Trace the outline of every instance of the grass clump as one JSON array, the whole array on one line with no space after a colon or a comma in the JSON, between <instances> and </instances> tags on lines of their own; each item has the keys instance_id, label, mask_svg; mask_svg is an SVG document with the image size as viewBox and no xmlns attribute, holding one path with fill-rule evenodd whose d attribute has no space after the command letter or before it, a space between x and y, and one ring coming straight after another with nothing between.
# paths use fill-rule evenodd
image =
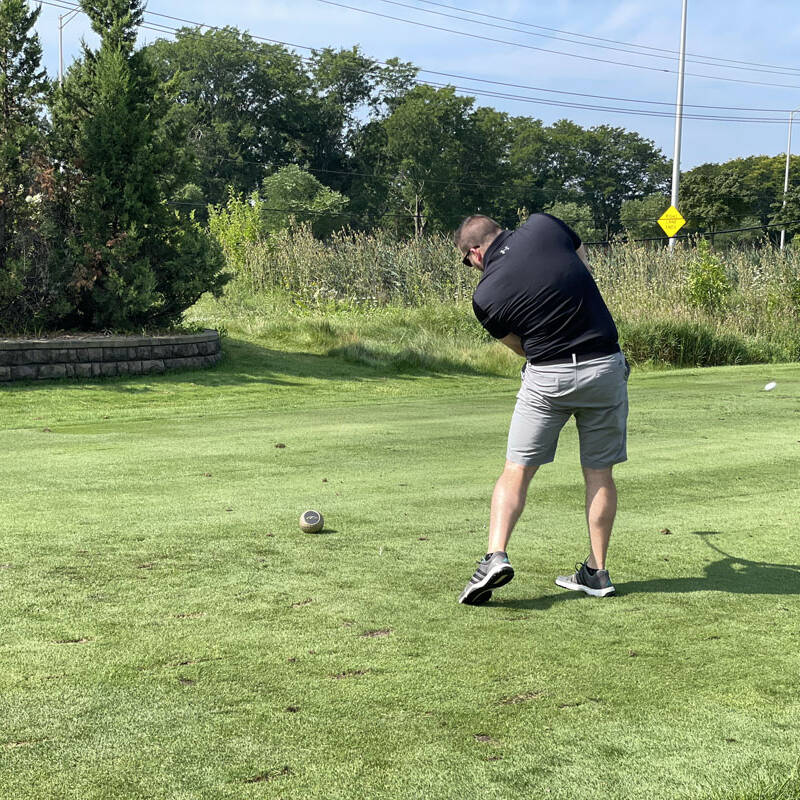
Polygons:
<instances>
[{"instance_id":1,"label":"grass clump","mask_svg":"<svg viewBox=\"0 0 800 800\"><path fill-rule=\"evenodd\" d=\"M631 363L642 365L685 367L730 365L789 360L781 348L768 341L753 339L746 339L740 335L716 329L712 325L698 321L663 320L640 320L630 323L623 321L619 323L621 343L627 357Z\"/></svg>"},{"instance_id":2,"label":"grass clump","mask_svg":"<svg viewBox=\"0 0 800 800\"><path fill-rule=\"evenodd\" d=\"M416 306L434 300L461 301L471 297L475 282L474 272L460 263L450 239L441 235L398 240L394 235L383 231L369 233L340 231L324 242L315 238L309 226L280 230L267 239L255 243L241 254L238 278L249 291L279 289L288 292L302 307L329 307L332 302L338 306L365 308L389 305Z\"/></svg>"}]
</instances>

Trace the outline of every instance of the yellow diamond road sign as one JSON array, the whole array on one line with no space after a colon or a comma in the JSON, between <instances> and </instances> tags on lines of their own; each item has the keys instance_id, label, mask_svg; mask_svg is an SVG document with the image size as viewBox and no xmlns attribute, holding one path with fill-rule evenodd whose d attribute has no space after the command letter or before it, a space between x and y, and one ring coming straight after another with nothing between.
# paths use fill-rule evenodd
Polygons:
<instances>
[{"instance_id":1,"label":"yellow diamond road sign","mask_svg":"<svg viewBox=\"0 0 800 800\"><path fill-rule=\"evenodd\" d=\"M683 227L686 222L676 207L671 205L658 220L658 223L667 235L667 236L672 237Z\"/></svg>"}]
</instances>

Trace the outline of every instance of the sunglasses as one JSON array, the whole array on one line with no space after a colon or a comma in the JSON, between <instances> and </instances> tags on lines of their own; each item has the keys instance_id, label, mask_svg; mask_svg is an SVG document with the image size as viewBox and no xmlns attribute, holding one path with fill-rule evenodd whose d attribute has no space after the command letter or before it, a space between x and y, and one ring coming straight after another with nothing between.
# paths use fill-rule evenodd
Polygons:
<instances>
[{"instance_id":1,"label":"sunglasses","mask_svg":"<svg viewBox=\"0 0 800 800\"><path fill-rule=\"evenodd\" d=\"M470 260L470 256L471 250L474 248L469 248L467 252L463 257L462 262L465 266L470 267L472 266L472 262Z\"/></svg>"}]
</instances>

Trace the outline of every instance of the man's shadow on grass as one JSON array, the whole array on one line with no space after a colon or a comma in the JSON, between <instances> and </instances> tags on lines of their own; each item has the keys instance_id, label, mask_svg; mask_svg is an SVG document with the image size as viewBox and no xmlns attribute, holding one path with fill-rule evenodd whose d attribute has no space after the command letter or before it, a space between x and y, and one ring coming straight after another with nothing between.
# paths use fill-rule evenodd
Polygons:
<instances>
[{"instance_id":1,"label":"man's shadow on grass","mask_svg":"<svg viewBox=\"0 0 800 800\"><path fill-rule=\"evenodd\" d=\"M615 584L617 596L657 593L674 594L709 591L759 595L800 595L800 565L784 564L756 561L736 557L724 551L711 542L708 537L720 533L716 531L696 531L692 534L701 536L708 547L724 557L706 565L703 569L704 574L698 577L653 579ZM502 599L492 600L488 605L509 608L544 610L559 602L584 598L584 593L559 589L558 593L525 600L510 599L506 602Z\"/></svg>"}]
</instances>

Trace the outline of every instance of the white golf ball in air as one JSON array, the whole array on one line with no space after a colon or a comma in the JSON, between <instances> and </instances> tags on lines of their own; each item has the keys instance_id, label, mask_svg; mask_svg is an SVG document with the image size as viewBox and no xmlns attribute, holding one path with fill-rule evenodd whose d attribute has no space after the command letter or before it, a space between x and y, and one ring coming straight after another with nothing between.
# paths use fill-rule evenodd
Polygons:
<instances>
[{"instance_id":1,"label":"white golf ball in air","mask_svg":"<svg viewBox=\"0 0 800 800\"><path fill-rule=\"evenodd\" d=\"M776 387L777 383L774 381L770 381L765 385L764 390L766 391L770 391L774 389Z\"/></svg>"}]
</instances>

